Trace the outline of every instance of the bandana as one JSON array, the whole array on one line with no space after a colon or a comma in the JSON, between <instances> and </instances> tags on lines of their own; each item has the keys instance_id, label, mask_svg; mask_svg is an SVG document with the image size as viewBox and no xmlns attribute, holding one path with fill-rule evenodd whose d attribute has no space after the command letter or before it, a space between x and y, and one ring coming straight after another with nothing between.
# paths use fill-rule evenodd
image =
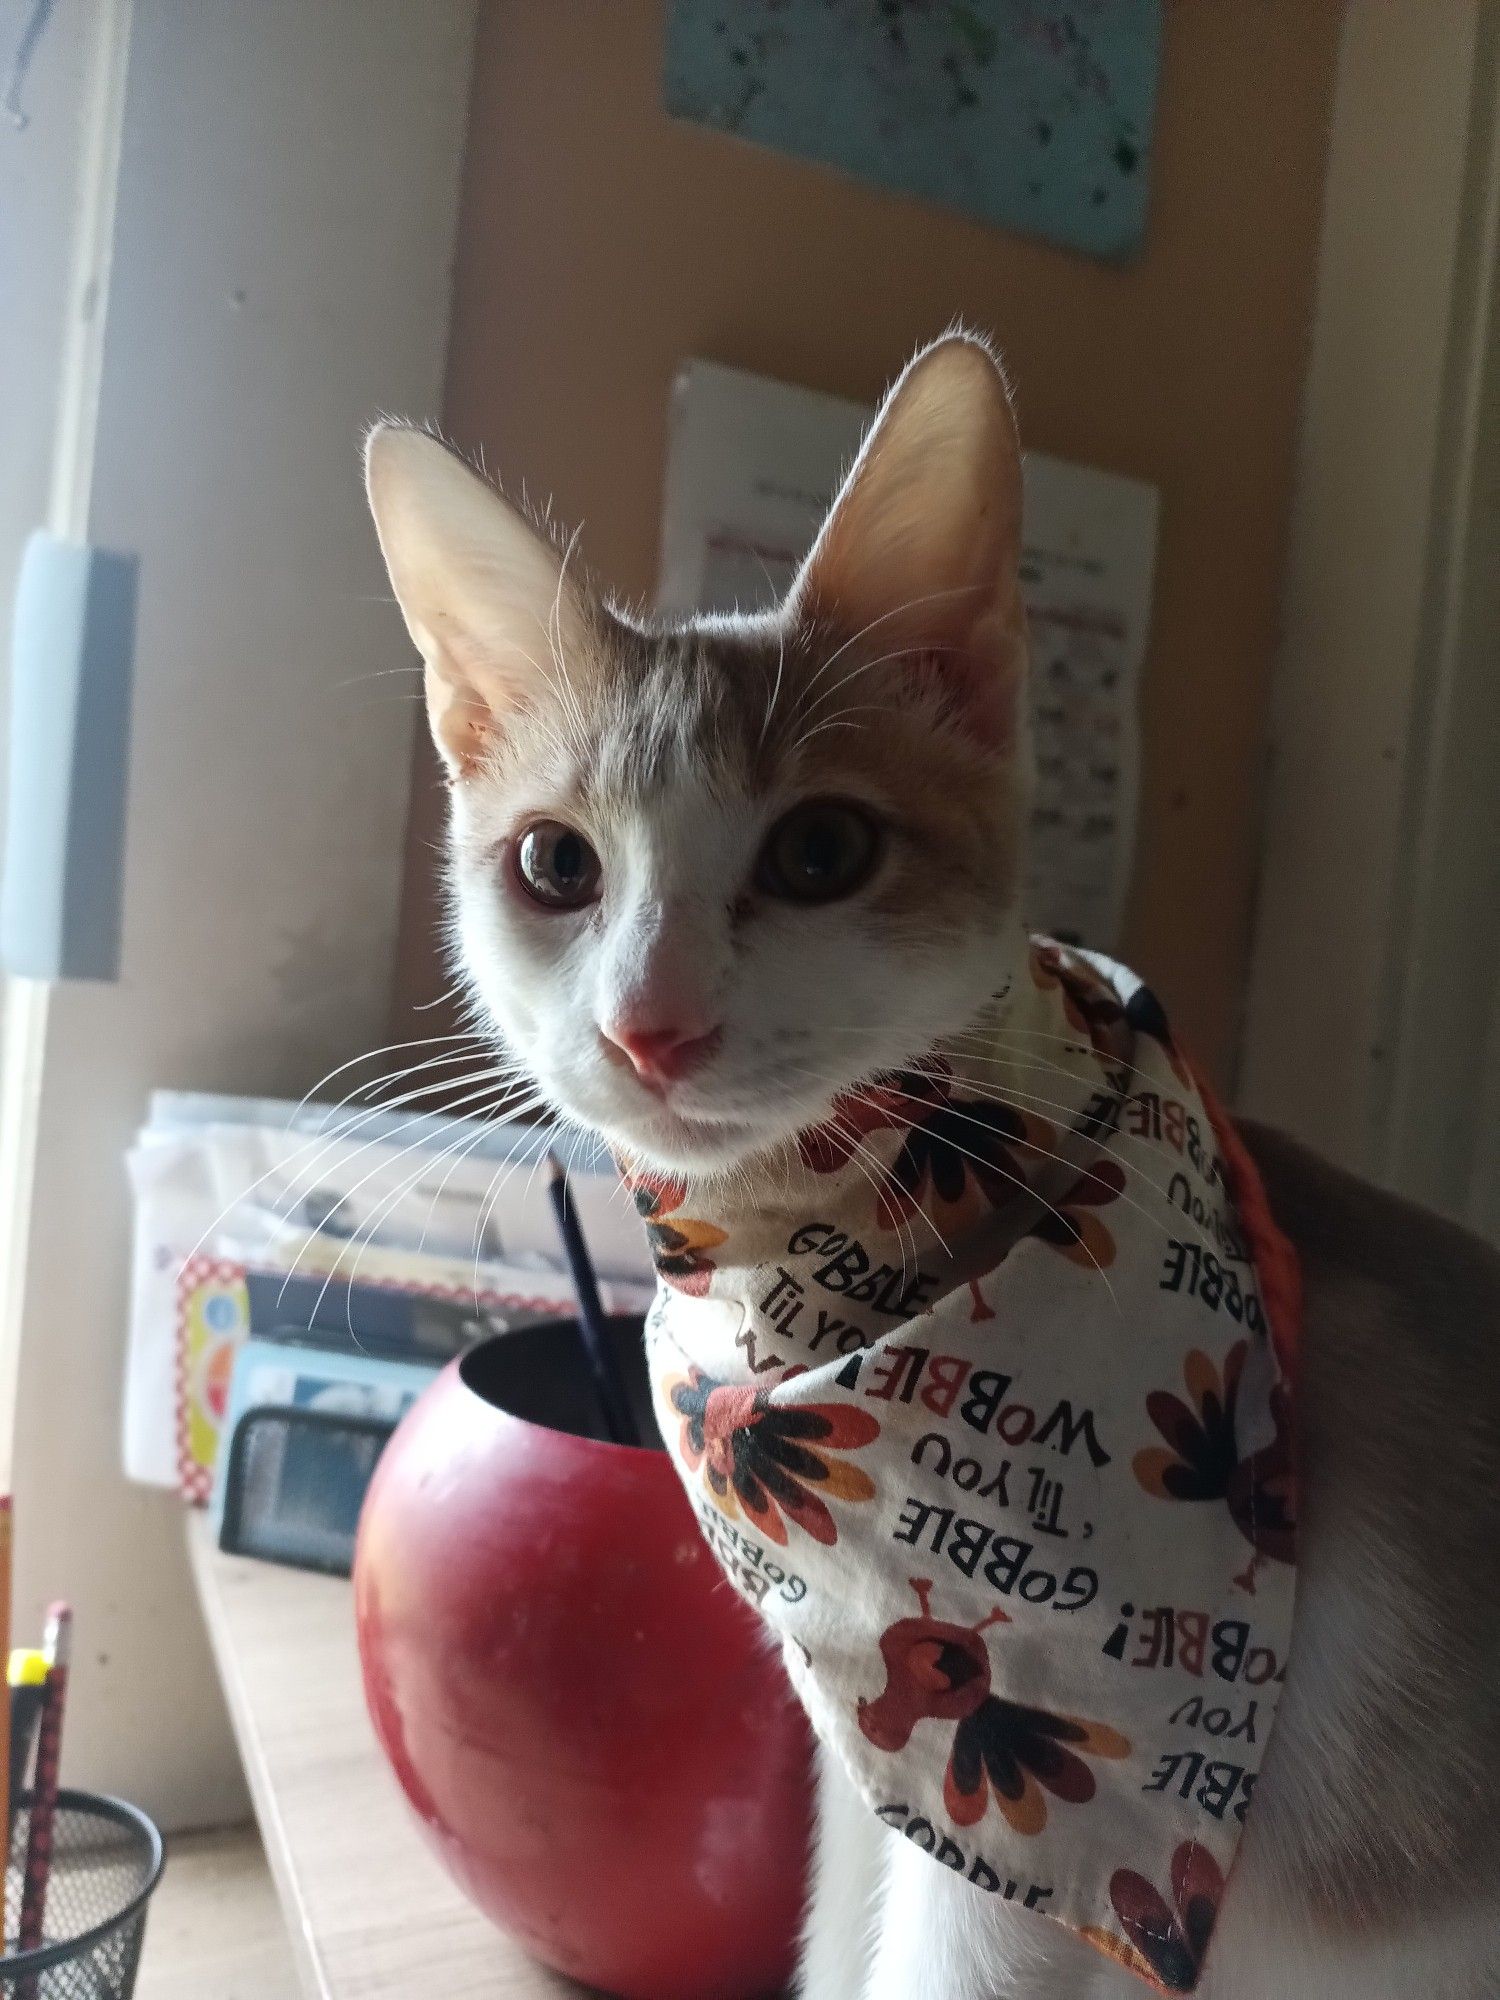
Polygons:
<instances>
[{"instance_id":1,"label":"bandana","mask_svg":"<svg viewBox=\"0 0 1500 2000\"><path fill-rule=\"evenodd\" d=\"M1194 1990L1250 1805L1282 1684L1293 1610L1295 1518L1290 1383L1299 1301L1295 1254L1272 1225L1252 1162L1172 1038L1158 1002L1124 968L1038 939L1018 989L998 996L983 1025L851 1095L758 1185L631 1177L662 1281L647 1332L658 1420L706 1536L730 1580L773 1627L812 1725L881 1820L975 1888L1066 1924L1162 1991Z\"/></svg>"}]
</instances>

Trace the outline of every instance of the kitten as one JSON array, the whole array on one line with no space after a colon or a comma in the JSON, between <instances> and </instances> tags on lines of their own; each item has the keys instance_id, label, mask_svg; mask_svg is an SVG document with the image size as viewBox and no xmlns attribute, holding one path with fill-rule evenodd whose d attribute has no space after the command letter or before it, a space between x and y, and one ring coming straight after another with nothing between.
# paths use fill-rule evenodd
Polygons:
<instances>
[{"instance_id":1,"label":"kitten","mask_svg":"<svg viewBox=\"0 0 1500 2000\"><path fill-rule=\"evenodd\" d=\"M1018 911L1028 787L1018 442L1002 375L983 343L953 335L921 354L896 385L787 602L770 614L652 626L609 607L554 544L428 436L383 426L369 442L369 493L394 587L425 667L430 724L451 781L451 888L456 948L474 994L505 1044L559 1112L603 1134L652 1189L671 1181L736 1194L806 1167L808 1133L827 1132L873 1078L932 1078L932 1051L1018 1020L1037 960ZM1475 2000L1500 1990L1500 1627L1492 1578L1500 1528L1496 1406L1500 1260L1463 1232L1334 1172L1270 1131L1247 1130L1275 1214L1302 1254L1306 1304L1297 1399L1302 1521L1295 1624L1276 1728L1205 1969L1189 1912L1160 1905L1178 1957L1134 1969L1213 2000ZM876 1818L825 1747L801 1992L810 2000L1125 2000L1141 1981L1070 1931L976 1888ZM1038 1063L1015 1063L1012 1102L1037 1089Z\"/></svg>"}]
</instances>

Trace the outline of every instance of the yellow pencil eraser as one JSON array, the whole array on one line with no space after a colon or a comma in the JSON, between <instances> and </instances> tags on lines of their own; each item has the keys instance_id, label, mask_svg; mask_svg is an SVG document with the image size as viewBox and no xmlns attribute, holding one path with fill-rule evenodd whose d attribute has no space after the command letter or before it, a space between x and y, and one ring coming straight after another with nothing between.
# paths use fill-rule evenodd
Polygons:
<instances>
[{"instance_id":1,"label":"yellow pencil eraser","mask_svg":"<svg viewBox=\"0 0 1500 2000\"><path fill-rule=\"evenodd\" d=\"M17 1648L12 1650L9 1657L7 1679L11 1687L43 1685L48 1677L49 1668L45 1652L36 1648Z\"/></svg>"}]
</instances>

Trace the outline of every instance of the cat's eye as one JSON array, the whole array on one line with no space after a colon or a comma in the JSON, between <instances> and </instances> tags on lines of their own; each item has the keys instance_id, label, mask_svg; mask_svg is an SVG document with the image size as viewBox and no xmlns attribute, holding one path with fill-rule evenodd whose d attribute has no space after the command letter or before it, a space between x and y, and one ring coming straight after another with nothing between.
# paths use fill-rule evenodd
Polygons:
<instances>
[{"instance_id":1,"label":"cat's eye","mask_svg":"<svg viewBox=\"0 0 1500 2000\"><path fill-rule=\"evenodd\" d=\"M825 903L850 895L869 879L882 852L879 825L870 813L856 804L837 800L809 800L791 809L772 829L761 850L756 869L756 886L768 894L803 904Z\"/></svg>"},{"instance_id":2,"label":"cat's eye","mask_svg":"<svg viewBox=\"0 0 1500 2000\"><path fill-rule=\"evenodd\" d=\"M598 900L603 869L596 852L583 836L559 821L542 820L531 823L520 835L513 848L515 878L524 893L537 903L551 910L580 909Z\"/></svg>"}]
</instances>

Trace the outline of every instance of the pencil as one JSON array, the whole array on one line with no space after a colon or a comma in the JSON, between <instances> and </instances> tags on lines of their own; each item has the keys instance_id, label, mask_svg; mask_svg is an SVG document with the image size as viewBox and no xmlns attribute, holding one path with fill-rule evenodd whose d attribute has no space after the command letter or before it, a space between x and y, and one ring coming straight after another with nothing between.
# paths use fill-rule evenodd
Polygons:
<instances>
[{"instance_id":1,"label":"pencil","mask_svg":"<svg viewBox=\"0 0 1500 2000\"><path fill-rule=\"evenodd\" d=\"M625 1386L615 1361L592 1264L571 1197L567 1177L555 1154L549 1154L548 1167L549 1190L578 1305L578 1323L609 1439L616 1444L639 1444Z\"/></svg>"},{"instance_id":2,"label":"pencil","mask_svg":"<svg viewBox=\"0 0 1500 2000\"><path fill-rule=\"evenodd\" d=\"M17 1943L19 1953L37 1950L42 1945L59 1783L61 1736L66 1700L72 1614L66 1603L55 1603L48 1609L44 1647L49 1665L38 1741ZM34 1976L17 1984L18 2000L26 2000L36 1992Z\"/></svg>"},{"instance_id":3,"label":"pencil","mask_svg":"<svg viewBox=\"0 0 1500 2000\"><path fill-rule=\"evenodd\" d=\"M9 1806L5 1854L9 1855L21 1799L28 1787L28 1776L45 1699L48 1667L45 1653L39 1648L13 1648L7 1666L10 1722L10 1736L8 1766Z\"/></svg>"}]
</instances>

